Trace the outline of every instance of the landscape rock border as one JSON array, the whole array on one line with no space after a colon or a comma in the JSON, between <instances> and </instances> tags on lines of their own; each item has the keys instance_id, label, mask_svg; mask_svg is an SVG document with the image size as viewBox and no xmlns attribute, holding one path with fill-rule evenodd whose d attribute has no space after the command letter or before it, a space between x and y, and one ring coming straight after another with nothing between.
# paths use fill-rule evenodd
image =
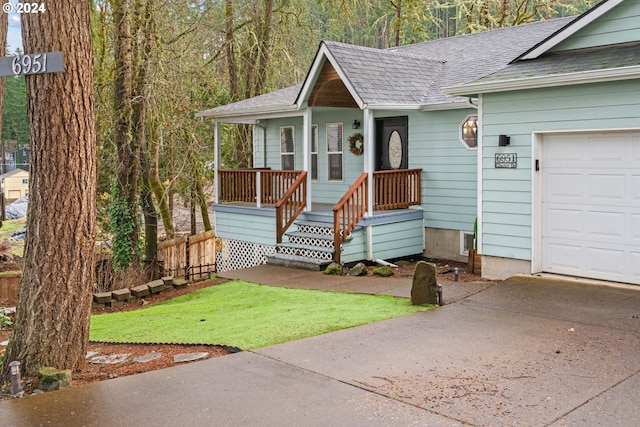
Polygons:
<instances>
[{"instance_id":1,"label":"landscape rock border","mask_svg":"<svg viewBox=\"0 0 640 427\"><path fill-rule=\"evenodd\" d=\"M93 293L92 308L117 307L121 306L127 303L131 303L150 295L154 294L158 294L164 291L172 289L183 289L189 284L185 279L181 278L176 279L172 276L166 276L161 279L149 282L146 284L134 287L130 289L126 288L107 292Z\"/></svg>"}]
</instances>

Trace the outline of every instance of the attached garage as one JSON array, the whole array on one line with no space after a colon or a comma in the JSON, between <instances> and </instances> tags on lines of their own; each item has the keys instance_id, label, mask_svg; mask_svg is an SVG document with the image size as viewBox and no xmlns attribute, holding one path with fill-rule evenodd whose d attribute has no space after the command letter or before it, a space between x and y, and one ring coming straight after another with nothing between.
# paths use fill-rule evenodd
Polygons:
<instances>
[{"instance_id":1,"label":"attached garage","mask_svg":"<svg viewBox=\"0 0 640 427\"><path fill-rule=\"evenodd\" d=\"M539 163L539 224L540 264L542 271L603 280L640 284L640 131L626 132L573 133L544 135L541 140Z\"/></svg>"}]
</instances>

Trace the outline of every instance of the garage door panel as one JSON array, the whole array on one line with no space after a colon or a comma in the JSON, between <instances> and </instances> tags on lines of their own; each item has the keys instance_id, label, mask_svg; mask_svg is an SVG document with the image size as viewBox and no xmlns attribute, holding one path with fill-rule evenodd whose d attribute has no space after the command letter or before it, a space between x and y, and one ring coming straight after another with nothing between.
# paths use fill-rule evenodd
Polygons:
<instances>
[{"instance_id":1,"label":"garage door panel","mask_svg":"<svg viewBox=\"0 0 640 427\"><path fill-rule=\"evenodd\" d=\"M598 239L619 240L619 243L623 243L626 238L626 227L625 214L618 212L587 211L585 214L586 220L586 231L587 239Z\"/></svg>"},{"instance_id":2,"label":"garage door panel","mask_svg":"<svg viewBox=\"0 0 640 427\"><path fill-rule=\"evenodd\" d=\"M581 174L555 173L550 173L545 181L546 187L549 188L545 201L550 203L559 202L570 202L579 203L583 198L583 178Z\"/></svg>"},{"instance_id":3,"label":"garage door panel","mask_svg":"<svg viewBox=\"0 0 640 427\"><path fill-rule=\"evenodd\" d=\"M627 133L626 132L593 134L573 134L545 136L541 147L542 213L542 270L578 276L640 284L640 132Z\"/></svg>"},{"instance_id":4,"label":"garage door panel","mask_svg":"<svg viewBox=\"0 0 640 427\"><path fill-rule=\"evenodd\" d=\"M587 184L587 196L589 200L595 203L600 203L614 201L625 201L626 197L626 178L625 174L589 174L586 176Z\"/></svg>"},{"instance_id":5,"label":"garage door panel","mask_svg":"<svg viewBox=\"0 0 640 427\"><path fill-rule=\"evenodd\" d=\"M598 274L605 273L603 274L618 276L618 279L624 277L624 261L625 255L624 250L616 249L608 249L601 247L587 247L586 250L587 270L591 273Z\"/></svg>"},{"instance_id":6,"label":"garage door panel","mask_svg":"<svg viewBox=\"0 0 640 427\"><path fill-rule=\"evenodd\" d=\"M630 194L631 199L635 202L640 203L640 175L632 175L630 178L630 188L631 196ZM638 162L639 162L640 165L640 159Z\"/></svg>"},{"instance_id":7,"label":"garage door panel","mask_svg":"<svg viewBox=\"0 0 640 427\"><path fill-rule=\"evenodd\" d=\"M562 274L574 274L583 270L583 248L579 245L571 245L559 240L555 241L549 241L544 255L546 259L550 271Z\"/></svg>"},{"instance_id":8,"label":"garage door panel","mask_svg":"<svg viewBox=\"0 0 640 427\"><path fill-rule=\"evenodd\" d=\"M628 256L630 268L630 273L637 281L634 283L640 283L640 251L631 251Z\"/></svg>"},{"instance_id":9,"label":"garage door panel","mask_svg":"<svg viewBox=\"0 0 640 427\"><path fill-rule=\"evenodd\" d=\"M632 244L636 245L640 245L640 213L630 215L630 220L629 233L632 240Z\"/></svg>"},{"instance_id":10,"label":"garage door panel","mask_svg":"<svg viewBox=\"0 0 640 427\"><path fill-rule=\"evenodd\" d=\"M556 208L550 207L548 210L548 221L545 222L545 230L544 235L549 236L579 238L583 235L582 224L582 216L583 214L581 210L573 210L566 208Z\"/></svg>"},{"instance_id":11,"label":"garage door panel","mask_svg":"<svg viewBox=\"0 0 640 427\"><path fill-rule=\"evenodd\" d=\"M545 154L547 154L546 165L548 167L554 167L557 165L578 165L583 164L584 161L582 153L582 145L575 141L569 136L564 136L560 135L556 137L560 143L549 145L545 148Z\"/></svg>"}]
</instances>

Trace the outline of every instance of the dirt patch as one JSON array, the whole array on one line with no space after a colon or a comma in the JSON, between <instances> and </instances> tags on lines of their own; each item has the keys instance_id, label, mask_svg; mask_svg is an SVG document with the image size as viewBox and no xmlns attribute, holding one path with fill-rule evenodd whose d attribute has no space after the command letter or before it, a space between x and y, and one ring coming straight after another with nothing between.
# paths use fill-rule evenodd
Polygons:
<instances>
[{"instance_id":1,"label":"dirt patch","mask_svg":"<svg viewBox=\"0 0 640 427\"><path fill-rule=\"evenodd\" d=\"M420 261L424 261L436 264L438 275L438 280L446 282L452 282L456 281L456 268L457 270L457 281L462 282L484 281L481 276L467 271L467 263L447 260L418 257L418 258L400 259L389 261L399 268L392 268L394 275L388 278L389 280L398 279L404 279L413 277L416 265ZM372 275L372 270L379 266L371 262L367 267L369 275ZM351 263L348 267L352 267Z\"/></svg>"},{"instance_id":2,"label":"dirt patch","mask_svg":"<svg viewBox=\"0 0 640 427\"><path fill-rule=\"evenodd\" d=\"M79 371L73 373L73 386L78 386L114 378L136 374L165 368L191 362L175 363L174 358L177 354L207 352L209 358L223 356L239 350L224 346L210 345L149 344L119 344L90 342L87 348L88 351L102 356L118 354L129 354L124 362L108 365L90 363L90 358L86 360ZM183 289L166 291L120 307L110 308L94 308L91 313L98 314L111 312L135 310L147 305L174 298L196 290L222 283L224 279L214 279L195 284ZM146 363L133 362L135 358L146 355L152 352L161 353L161 357ZM26 385L25 389L28 394L38 387L37 378L24 378ZM11 332L10 328L0 329L0 342L8 340ZM0 345L0 358L5 354L6 347Z\"/></svg>"}]
</instances>

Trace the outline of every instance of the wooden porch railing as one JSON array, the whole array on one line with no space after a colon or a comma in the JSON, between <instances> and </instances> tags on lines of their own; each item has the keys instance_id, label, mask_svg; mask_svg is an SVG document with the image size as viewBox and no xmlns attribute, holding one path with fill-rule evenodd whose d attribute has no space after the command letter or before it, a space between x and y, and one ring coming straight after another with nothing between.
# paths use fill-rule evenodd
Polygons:
<instances>
[{"instance_id":1,"label":"wooden porch railing","mask_svg":"<svg viewBox=\"0 0 640 427\"><path fill-rule=\"evenodd\" d=\"M378 171L374 172L374 210L403 209L413 205L421 205L421 175L422 169L408 169L406 170L398 170Z\"/></svg>"},{"instance_id":2,"label":"wooden porch railing","mask_svg":"<svg viewBox=\"0 0 640 427\"><path fill-rule=\"evenodd\" d=\"M333 206L334 222L334 261L340 263L341 247L342 244L362 217L363 217L367 210L367 203L368 173L363 173L350 187L338 203Z\"/></svg>"},{"instance_id":3,"label":"wooden porch railing","mask_svg":"<svg viewBox=\"0 0 640 427\"><path fill-rule=\"evenodd\" d=\"M237 170L220 170L218 175L220 184L220 201L229 202L244 202L266 204L276 204L299 177L302 171L292 171L261 169L239 169Z\"/></svg>"},{"instance_id":4,"label":"wooden porch railing","mask_svg":"<svg viewBox=\"0 0 640 427\"><path fill-rule=\"evenodd\" d=\"M282 197L275 203L276 217L276 237L277 243L282 243L282 237L286 231L304 209L306 205L307 193L307 172L304 171L299 173L295 180L284 193Z\"/></svg>"}]
</instances>

